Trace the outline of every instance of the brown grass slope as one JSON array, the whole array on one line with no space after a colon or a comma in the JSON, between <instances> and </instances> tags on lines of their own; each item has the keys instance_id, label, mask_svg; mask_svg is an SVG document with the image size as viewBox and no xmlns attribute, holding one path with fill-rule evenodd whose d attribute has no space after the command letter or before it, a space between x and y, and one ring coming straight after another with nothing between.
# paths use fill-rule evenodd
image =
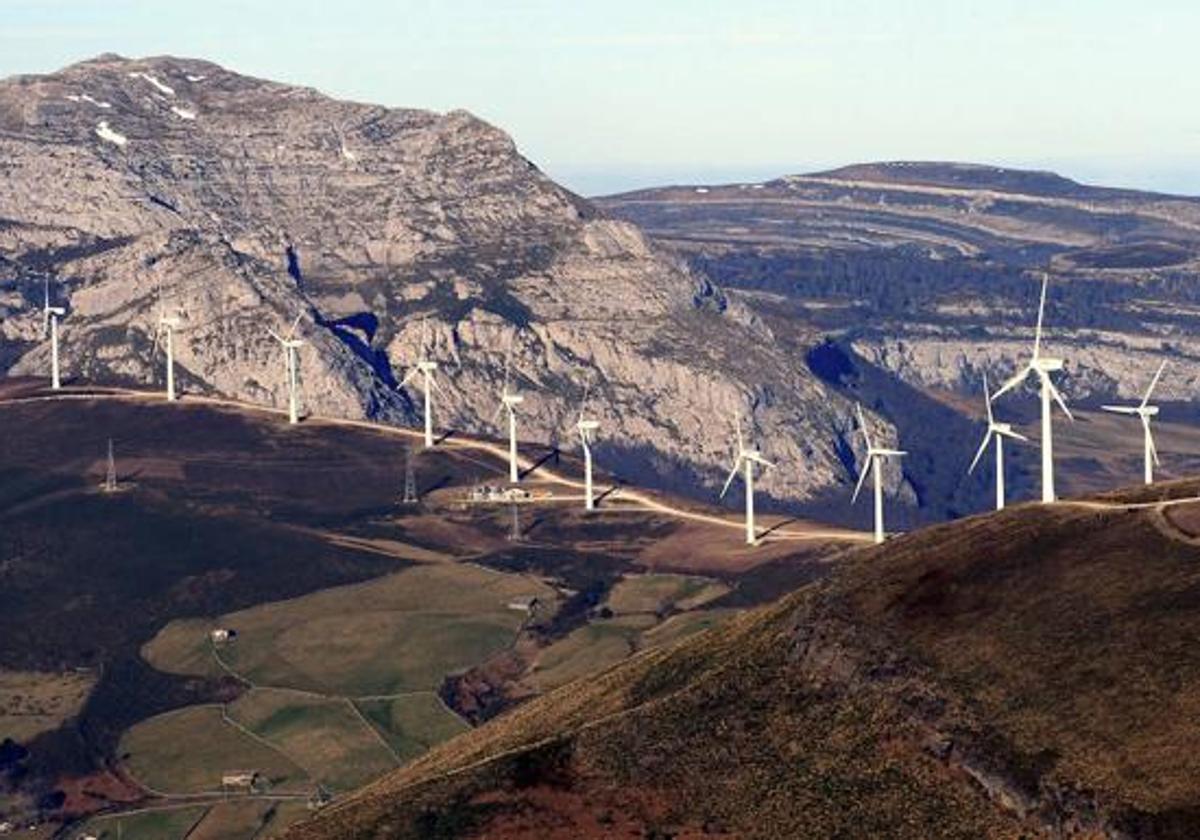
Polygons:
<instances>
[{"instance_id":1,"label":"brown grass slope","mask_svg":"<svg viewBox=\"0 0 1200 840\"><path fill-rule=\"evenodd\" d=\"M294 838L674 836L678 837L1010 837L1047 835L1159 837L1200 837L1200 645L1200 550L1189 535L1200 519L1197 507L1101 510L1070 504L1051 507L1025 506L925 530L849 556L839 574L671 648L649 652L598 677L563 687L463 736L294 829ZM1165 493L1196 493L1196 484L1178 483Z\"/></svg>"}]
</instances>

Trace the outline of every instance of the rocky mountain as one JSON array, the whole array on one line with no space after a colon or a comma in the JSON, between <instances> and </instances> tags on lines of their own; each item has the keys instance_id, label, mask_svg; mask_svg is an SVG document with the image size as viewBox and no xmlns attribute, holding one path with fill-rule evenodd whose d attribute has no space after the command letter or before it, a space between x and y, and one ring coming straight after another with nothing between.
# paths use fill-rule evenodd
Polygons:
<instances>
[{"instance_id":1,"label":"rocky mountain","mask_svg":"<svg viewBox=\"0 0 1200 840\"><path fill-rule=\"evenodd\" d=\"M844 557L831 577L668 649L645 653L596 677L543 696L453 741L294 828L287 836L295 839L444 837L929 838L1192 838L1200 831L1200 788L1191 711L1200 692L1200 660L1191 641L1200 624L1196 503L1128 509L1127 502L1196 498L1194 480L1075 505L1025 506L930 528Z\"/></svg>"},{"instance_id":2,"label":"rocky mountain","mask_svg":"<svg viewBox=\"0 0 1200 840\"><path fill-rule=\"evenodd\" d=\"M597 452L604 466L634 480L709 493L725 477L735 413L779 467L764 478L763 490L778 500L803 500L853 481L857 439L850 402L811 373L751 310L619 221L553 183L519 153L508 135L463 111L442 114L339 101L312 90L243 76L204 61L166 57L140 60L104 55L52 74L0 80L0 149L4 188L0 195L0 368L11 374L45 374L49 351L40 326L44 283L56 304L67 307L62 334L66 374L86 383L147 384L163 380L152 336L160 310L183 317L175 351L184 388L278 406L284 402L284 360L271 335L300 316L302 400L306 411L413 424L420 407L420 391L395 387L425 345L444 375L439 426L500 433L494 411L509 352L516 385L525 393L520 436L530 441L566 440L586 382L603 429Z\"/></svg>"},{"instance_id":3,"label":"rocky mountain","mask_svg":"<svg viewBox=\"0 0 1200 840\"><path fill-rule=\"evenodd\" d=\"M1054 174L965 164L899 162L862 165L757 183L651 189L597 200L601 208L635 223L729 289L741 290L757 311L823 331L849 353L915 387L948 389L978 397L980 374L1007 375L1030 344L1040 272L1050 273L1048 351L1067 359L1064 392L1076 400L1140 396L1162 357L1177 359L1161 385L1160 399L1190 402L1198 384L1194 361L1200 358L1200 199L1085 186Z\"/></svg>"}]
</instances>

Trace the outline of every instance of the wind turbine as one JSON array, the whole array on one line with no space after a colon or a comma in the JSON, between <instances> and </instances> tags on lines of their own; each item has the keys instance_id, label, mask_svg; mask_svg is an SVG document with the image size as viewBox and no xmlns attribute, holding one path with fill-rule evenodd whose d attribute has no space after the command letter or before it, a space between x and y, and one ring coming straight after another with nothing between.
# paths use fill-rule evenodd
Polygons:
<instances>
[{"instance_id":1,"label":"wind turbine","mask_svg":"<svg viewBox=\"0 0 1200 840\"><path fill-rule=\"evenodd\" d=\"M504 384L500 396L500 403L493 418L494 423L503 411L508 411L510 483L519 483L519 475L517 455L516 418L515 407L523 402L523 396L509 390L510 382L510 362L512 346L511 336L506 356Z\"/></svg>"},{"instance_id":2,"label":"wind turbine","mask_svg":"<svg viewBox=\"0 0 1200 840\"><path fill-rule=\"evenodd\" d=\"M747 545L757 545L757 539L755 524L754 497L754 465L757 464L765 468L775 467L774 464L764 459L757 448L749 448L745 446L740 425L740 417L735 417L735 424L737 449L733 465L719 498L724 498L740 468L744 469L743 476L746 499L746 516L745 520L746 540Z\"/></svg>"},{"instance_id":3,"label":"wind turbine","mask_svg":"<svg viewBox=\"0 0 1200 840\"><path fill-rule=\"evenodd\" d=\"M983 377L983 382L988 426L983 440L967 472L972 473L982 457L989 443L995 439L996 500L996 510L1003 510L1005 503L1003 441L1005 437L1023 441L1028 441L1026 437L1014 431L1010 423L999 423L995 421L992 408L993 396L989 393L986 372Z\"/></svg>"},{"instance_id":4,"label":"wind turbine","mask_svg":"<svg viewBox=\"0 0 1200 840\"><path fill-rule=\"evenodd\" d=\"M1042 502L1048 503L1056 500L1053 463L1051 398L1057 402L1069 419L1073 421L1073 416L1050 378L1050 373L1063 369L1064 363L1062 359L1042 356L1040 347L1048 278L1048 274L1043 274L1043 278L1033 352L1029 362L1012 377L992 396L992 401L1025 381L1030 374L1036 374L1040 382L1041 420Z\"/></svg>"},{"instance_id":5,"label":"wind turbine","mask_svg":"<svg viewBox=\"0 0 1200 840\"><path fill-rule=\"evenodd\" d=\"M58 319L66 314L65 308L50 305L49 278L46 278L44 286L43 331L43 337L48 331L51 341L51 388L57 390L61 388L60 375L58 335Z\"/></svg>"},{"instance_id":6,"label":"wind turbine","mask_svg":"<svg viewBox=\"0 0 1200 840\"><path fill-rule=\"evenodd\" d=\"M902 450L879 448L874 445L860 406L856 404L856 413L867 447L865 468L861 472L852 499L852 505L856 502L869 471L873 477L874 503L874 536L876 544L884 542L883 501L882 478L881 472L883 459L893 456L899 457L908 454Z\"/></svg>"},{"instance_id":7,"label":"wind turbine","mask_svg":"<svg viewBox=\"0 0 1200 840\"><path fill-rule=\"evenodd\" d=\"M297 388L298 363L297 350L306 343L295 337L296 329L303 314L297 316L285 336L281 336L269 329L270 335L278 341L284 350L287 377L288 393L289 423L294 425L298 423Z\"/></svg>"},{"instance_id":8,"label":"wind turbine","mask_svg":"<svg viewBox=\"0 0 1200 840\"><path fill-rule=\"evenodd\" d=\"M1144 433L1144 483L1148 485L1153 483L1153 468L1160 462L1153 439L1150 426L1150 418L1156 416L1159 411L1159 407L1148 403L1153 391L1159 380L1166 364L1166 360L1162 360L1141 402L1137 406L1114 405L1102 405L1103 410L1115 413L1135 415L1140 418Z\"/></svg>"},{"instance_id":9,"label":"wind turbine","mask_svg":"<svg viewBox=\"0 0 1200 840\"><path fill-rule=\"evenodd\" d=\"M585 510L594 510L595 504L593 489L593 466L591 444L594 434L598 429L600 425L598 421L586 418L585 413L588 399L589 387L585 387L584 396L580 406L579 416L576 425L584 455L585 495Z\"/></svg>"},{"instance_id":10,"label":"wind turbine","mask_svg":"<svg viewBox=\"0 0 1200 840\"><path fill-rule=\"evenodd\" d=\"M181 323L179 316L167 316L161 305L161 294L159 315L152 353L156 352L159 340L164 338L166 373L166 395L169 402L177 399L173 366L173 332Z\"/></svg>"},{"instance_id":11,"label":"wind turbine","mask_svg":"<svg viewBox=\"0 0 1200 840\"><path fill-rule=\"evenodd\" d=\"M434 372L438 369L438 363L430 360L426 357L427 337L427 322L422 318L422 332L420 356L416 364L408 373L397 387L402 388L413 380L417 374L421 374L423 378L422 388L424 399L424 431L425 449L434 447L432 416L433 390L442 390L433 377Z\"/></svg>"}]
</instances>

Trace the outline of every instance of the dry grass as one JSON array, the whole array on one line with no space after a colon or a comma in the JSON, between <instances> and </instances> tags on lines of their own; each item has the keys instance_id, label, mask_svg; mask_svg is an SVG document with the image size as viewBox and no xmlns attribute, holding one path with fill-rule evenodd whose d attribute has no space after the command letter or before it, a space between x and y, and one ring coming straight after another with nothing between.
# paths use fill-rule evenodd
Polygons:
<instances>
[{"instance_id":1,"label":"dry grass","mask_svg":"<svg viewBox=\"0 0 1200 840\"><path fill-rule=\"evenodd\" d=\"M434 693L418 693L390 699L358 701L356 705L387 741L398 756L405 761L415 758L434 746L468 730L468 725L450 711Z\"/></svg>"},{"instance_id":2,"label":"dry grass","mask_svg":"<svg viewBox=\"0 0 1200 840\"><path fill-rule=\"evenodd\" d=\"M472 836L515 822L541 829L544 836L598 837L578 810L594 816L619 806L643 833L777 837L1015 838L1047 831L1060 821L1082 820L1082 830L1170 838L1200 837L1200 644L1200 548L1155 527L1153 511L1099 512L1065 504L1054 508L1028 506L936 527L855 554L835 578L805 588L773 606L728 618L718 629L668 647L649 650L594 677L572 682L434 751L294 831L295 838L366 837ZM965 761L986 769L998 783L1044 809L1025 819L989 800L963 770ZM949 738L956 750L945 759L929 752L931 732ZM547 789L578 793L577 801L538 793ZM1181 484L1159 491L1182 496L1197 488ZM1078 807L1071 791L1087 792Z\"/></svg>"},{"instance_id":3,"label":"dry grass","mask_svg":"<svg viewBox=\"0 0 1200 840\"><path fill-rule=\"evenodd\" d=\"M126 732L120 743L119 754L124 765L136 779L155 790L170 793L194 793L220 791L222 773L233 770L257 771L277 790L308 790L311 786L308 775L302 768L276 750L253 739L222 719L221 708L214 706L185 708L146 720Z\"/></svg>"},{"instance_id":4,"label":"dry grass","mask_svg":"<svg viewBox=\"0 0 1200 840\"><path fill-rule=\"evenodd\" d=\"M115 840L119 837L123 840L184 840L192 829L205 817L209 810L208 806L191 806L119 816L93 818L75 835L93 834L101 840Z\"/></svg>"},{"instance_id":5,"label":"dry grass","mask_svg":"<svg viewBox=\"0 0 1200 840\"><path fill-rule=\"evenodd\" d=\"M244 695L228 708L228 716L272 744L315 779L332 790L342 792L358 787L395 768L398 763L367 723L358 715L348 701L319 699L293 692L270 689L255 689Z\"/></svg>"},{"instance_id":6,"label":"dry grass","mask_svg":"<svg viewBox=\"0 0 1200 840\"><path fill-rule=\"evenodd\" d=\"M200 675L215 673L206 631L213 626L232 627L239 633L235 642L218 648L219 656L233 671L260 685L353 696L385 694L436 689L447 674L470 667L511 644L525 616L507 606L513 598L533 594L552 605L558 596L543 582L462 563L417 567L370 582L326 590L302 598L262 605L209 622L191 620L172 622L143 649L146 660L168 672Z\"/></svg>"},{"instance_id":7,"label":"dry grass","mask_svg":"<svg viewBox=\"0 0 1200 840\"><path fill-rule=\"evenodd\" d=\"M0 671L0 740L10 738L18 742L26 742L41 733L58 728L65 721L77 715L96 682L95 676L87 672L50 673Z\"/></svg>"},{"instance_id":8,"label":"dry grass","mask_svg":"<svg viewBox=\"0 0 1200 840\"><path fill-rule=\"evenodd\" d=\"M626 659L640 647L641 633L655 625L657 619L648 615L629 615L606 620L598 619L574 631L540 652L527 680L537 691L546 691L612 666Z\"/></svg>"},{"instance_id":9,"label":"dry grass","mask_svg":"<svg viewBox=\"0 0 1200 840\"><path fill-rule=\"evenodd\" d=\"M667 574L645 574L641 575L627 575L615 585L609 596L607 606L615 613L661 613L673 608L684 610L693 609L720 597L729 591L729 587L716 581L701 577Z\"/></svg>"}]
</instances>

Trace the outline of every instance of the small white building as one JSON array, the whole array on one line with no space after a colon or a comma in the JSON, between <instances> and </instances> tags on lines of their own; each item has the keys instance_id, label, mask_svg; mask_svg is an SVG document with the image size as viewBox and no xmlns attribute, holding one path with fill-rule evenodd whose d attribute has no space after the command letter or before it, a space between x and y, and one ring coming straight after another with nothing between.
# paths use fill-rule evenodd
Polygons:
<instances>
[{"instance_id":1,"label":"small white building","mask_svg":"<svg viewBox=\"0 0 1200 840\"><path fill-rule=\"evenodd\" d=\"M228 628L217 628L210 631L210 640L215 644L224 644L233 640L237 635L235 630Z\"/></svg>"},{"instance_id":2,"label":"small white building","mask_svg":"<svg viewBox=\"0 0 1200 840\"><path fill-rule=\"evenodd\" d=\"M222 788L244 789L249 790L253 788L258 777L257 771L227 771L222 776L221 784Z\"/></svg>"},{"instance_id":3,"label":"small white building","mask_svg":"<svg viewBox=\"0 0 1200 840\"><path fill-rule=\"evenodd\" d=\"M521 612L530 613L534 612L538 605L539 601L538 596L523 596L511 600L507 605L510 610L521 611Z\"/></svg>"}]
</instances>

